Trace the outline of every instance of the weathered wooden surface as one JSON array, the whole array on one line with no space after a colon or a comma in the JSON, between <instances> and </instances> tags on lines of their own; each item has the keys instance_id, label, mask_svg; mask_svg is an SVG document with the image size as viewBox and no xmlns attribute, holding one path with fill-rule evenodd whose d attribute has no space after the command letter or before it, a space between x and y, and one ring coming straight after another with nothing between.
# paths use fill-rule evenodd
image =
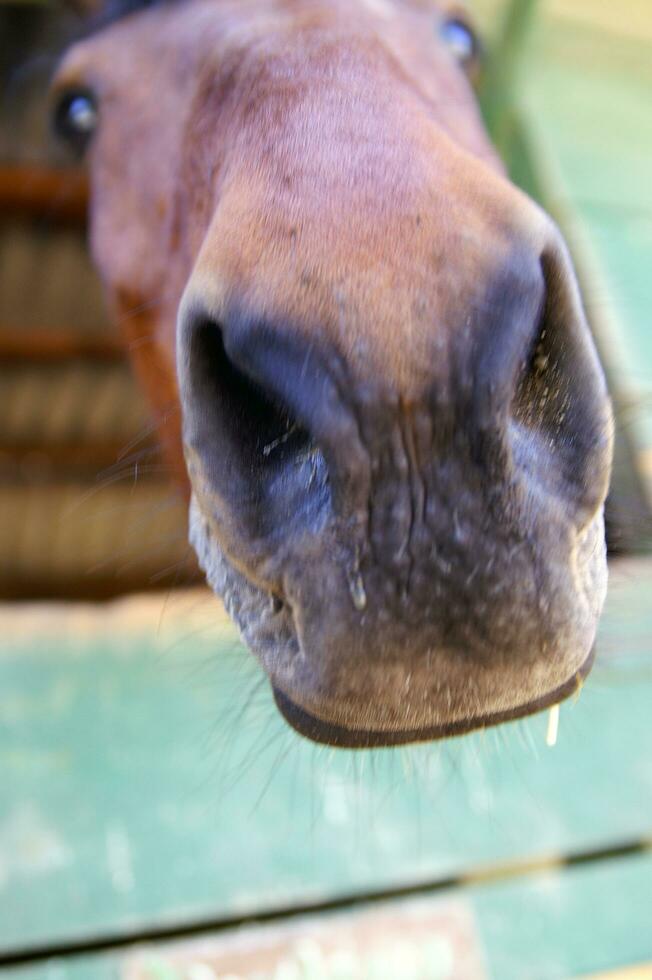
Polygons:
<instances>
[{"instance_id":1,"label":"weathered wooden surface","mask_svg":"<svg viewBox=\"0 0 652 980\"><path fill-rule=\"evenodd\" d=\"M606 862L575 869L555 869L488 886L472 886L431 900L436 915L449 905L462 914L471 946L484 961L484 975L496 980L571 980L574 976L594 980L650 980L650 967L632 965L650 961L650 908L652 904L652 855L625 861ZM51 959L44 963L2 971L3 980L125 980L125 975L137 966L158 980L217 980L204 969L229 934L208 934L189 943L142 945L111 953ZM279 926L245 929L234 934L250 950L268 946L271 938L278 934ZM329 925L331 917L320 916L316 920L300 918L289 923L300 932ZM344 980L341 974L321 972L319 980ZM479 980L483 973L467 975L463 980ZM346 976L346 980L372 980L363 976ZM448 975L443 969L433 977L442 980ZM382 980L400 980L396 975L389 975ZM334 916L334 920L348 920L349 916ZM419 976L417 980L434 980L428 976ZM419 903L430 907L428 898ZM264 980L272 980L273 976L263 974ZM400 906L389 906L400 914Z\"/></svg>"}]
</instances>

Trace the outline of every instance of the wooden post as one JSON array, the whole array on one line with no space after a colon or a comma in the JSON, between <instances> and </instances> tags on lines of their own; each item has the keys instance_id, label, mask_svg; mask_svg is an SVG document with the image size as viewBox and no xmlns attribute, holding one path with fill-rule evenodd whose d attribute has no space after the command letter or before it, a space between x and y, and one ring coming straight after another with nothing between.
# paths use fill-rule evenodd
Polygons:
<instances>
[{"instance_id":1,"label":"wooden post","mask_svg":"<svg viewBox=\"0 0 652 980\"><path fill-rule=\"evenodd\" d=\"M533 23L538 0L509 0L496 38L491 48L488 64L484 73L480 90L480 100L486 122L495 145L504 158L509 159L509 147L511 140L512 124L515 96L518 89L518 77L524 50Z\"/></svg>"}]
</instances>

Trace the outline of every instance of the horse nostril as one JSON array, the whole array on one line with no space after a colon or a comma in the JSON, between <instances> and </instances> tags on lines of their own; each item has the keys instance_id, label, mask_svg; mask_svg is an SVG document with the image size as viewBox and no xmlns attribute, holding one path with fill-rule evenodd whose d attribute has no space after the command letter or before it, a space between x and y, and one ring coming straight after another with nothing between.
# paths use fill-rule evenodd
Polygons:
<instances>
[{"instance_id":1,"label":"horse nostril","mask_svg":"<svg viewBox=\"0 0 652 980\"><path fill-rule=\"evenodd\" d=\"M277 534L284 528L318 527L330 509L330 474L318 434L319 423L314 406L299 397L295 405L291 400L302 385L306 391L320 386L318 377L298 378L291 357L286 360L275 339L263 326L240 330L238 320L225 326L202 314L191 313L181 318L179 340L179 373L188 467L195 491L208 493L222 516L249 538Z\"/></svg>"},{"instance_id":2,"label":"horse nostril","mask_svg":"<svg viewBox=\"0 0 652 980\"><path fill-rule=\"evenodd\" d=\"M530 430L540 429L552 436L564 419L563 404L566 396L560 370L562 366L560 362L563 346L544 316L523 361L523 368L517 383L511 407L512 420L518 425Z\"/></svg>"},{"instance_id":3,"label":"horse nostril","mask_svg":"<svg viewBox=\"0 0 652 980\"><path fill-rule=\"evenodd\" d=\"M604 378L583 309L572 265L561 240L553 236L540 257L519 251L494 282L483 309L491 310L476 359L473 430L477 457L498 482L521 476L530 493L541 491L557 499L571 517L583 524L602 505L610 476L612 415Z\"/></svg>"},{"instance_id":4,"label":"horse nostril","mask_svg":"<svg viewBox=\"0 0 652 980\"><path fill-rule=\"evenodd\" d=\"M192 344L193 381L196 399L202 403L204 412L215 412L214 418L227 442L232 464L253 474L263 470L288 463L311 450L314 440L276 393L267 391L260 382L250 377L234 363L225 349L223 330L218 324L207 320L197 324Z\"/></svg>"},{"instance_id":5,"label":"horse nostril","mask_svg":"<svg viewBox=\"0 0 652 980\"><path fill-rule=\"evenodd\" d=\"M558 247L543 254L541 262L546 291L537 328L530 343L517 380L511 407L511 440L516 460L545 485L561 488L566 499L591 512L603 499L610 470L611 422L610 407L603 376L580 301L573 270L563 250Z\"/></svg>"}]
</instances>

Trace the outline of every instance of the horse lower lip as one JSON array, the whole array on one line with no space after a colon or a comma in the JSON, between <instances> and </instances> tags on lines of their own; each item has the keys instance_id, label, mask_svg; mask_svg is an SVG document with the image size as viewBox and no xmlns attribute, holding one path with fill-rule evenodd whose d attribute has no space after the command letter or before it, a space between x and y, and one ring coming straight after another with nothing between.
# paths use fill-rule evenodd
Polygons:
<instances>
[{"instance_id":1,"label":"horse lower lip","mask_svg":"<svg viewBox=\"0 0 652 980\"><path fill-rule=\"evenodd\" d=\"M433 741L467 733L521 718L546 710L577 693L583 681L591 670L595 656L594 646L581 667L572 678L535 701L530 701L504 712L477 716L413 730L379 731L349 728L329 721L323 720L298 705L278 688L272 685L273 696L278 709L288 724L300 734L314 742L340 748L356 749L389 747L427 741Z\"/></svg>"}]
</instances>

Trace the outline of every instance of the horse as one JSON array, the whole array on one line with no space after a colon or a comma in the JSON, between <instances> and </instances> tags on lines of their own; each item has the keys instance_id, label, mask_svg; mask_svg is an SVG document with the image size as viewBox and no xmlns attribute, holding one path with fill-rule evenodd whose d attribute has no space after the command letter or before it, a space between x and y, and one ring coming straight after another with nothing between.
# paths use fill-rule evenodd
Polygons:
<instances>
[{"instance_id":1,"label":"horse","mask_svg":"<svg viewBox=\"0 0 652 980\"><path fill-rule=\"evenodd\" d=\"M188 493L190 538L207 578L269 679L277 706L292 727L314 741L345 747L386 746L451 736L551 707L576 690L590 669L607 579L603 512L612 459L613 412L567 248L551 217L511 183L483 125L472 83L479 47L469 21L441 0L159 0L150 4L114 2L92 11L90 29L66 51L53 82L55 126L88 162L91 189L90 243L113 313L125 328L134 366L156 414L164 450Z\"/></svg>"}]
</instances>

